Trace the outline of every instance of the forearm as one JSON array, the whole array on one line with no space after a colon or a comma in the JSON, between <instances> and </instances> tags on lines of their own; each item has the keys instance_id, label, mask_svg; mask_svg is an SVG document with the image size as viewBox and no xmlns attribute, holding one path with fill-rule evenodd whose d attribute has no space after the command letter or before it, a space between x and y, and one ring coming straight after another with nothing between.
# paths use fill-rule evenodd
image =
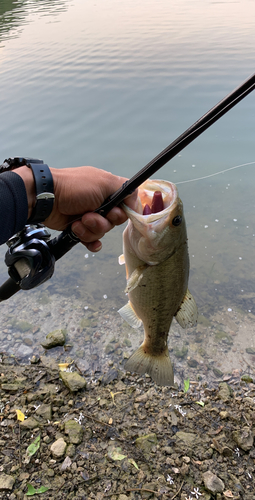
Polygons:
<instances>
[{"instance_id":1,"label":"forearm","mask_svg":"<svg viewBox=\"0 0 255 500\"><path fill-rule=\"evenodd\" d=\"M0 211L1 215L0 222L0 244L2 244L8 240L12 236L23 228L27 221L28 209L25 185L22 179L16 173L10 172L5 172L0 175Z\"/></svg>"}]
</instances>

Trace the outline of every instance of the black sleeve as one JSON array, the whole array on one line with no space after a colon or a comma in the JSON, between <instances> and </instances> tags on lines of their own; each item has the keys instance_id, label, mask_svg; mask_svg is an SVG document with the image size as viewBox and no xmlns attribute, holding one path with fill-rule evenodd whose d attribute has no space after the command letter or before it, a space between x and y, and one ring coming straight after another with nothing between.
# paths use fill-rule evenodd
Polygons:
<instances>
[{"instance_id":1,"label":"black sleeve","mask_svg":"<svg viewBox=\"0 0 255 500\"><path fill-rule=\"evenodd\" d=\"M27 196L24 182L20 176L13 172L6 172L1 174L0 175L0 244L4 243L13 235L23 229L26 223L28 214L28 207Z\"/></svg>"}]
</instances>

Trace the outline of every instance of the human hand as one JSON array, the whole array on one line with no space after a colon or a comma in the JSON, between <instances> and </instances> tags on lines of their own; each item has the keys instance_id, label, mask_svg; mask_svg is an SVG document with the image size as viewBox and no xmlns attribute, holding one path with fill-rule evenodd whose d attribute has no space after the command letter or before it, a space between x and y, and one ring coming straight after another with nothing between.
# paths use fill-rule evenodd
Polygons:
<instances>
[{"instance_id":1,"label":"human hand","mask_svg":"<svg viewBox=\"0 0 255 500\"><path fill-rule=\"evenodd\" d=\"M100 239L116 225L124 223L127 219L125 212L119 207L115 207L108 213L106 219L93 211L99 207L108 197L120 188L127 179L122 177L116 176L106 171L93 167L87 166L83 167L60 169L50 169L53 177L55 197L54 207L51 214L45 221L45 225L52 229L62 230L72 223L72 230L89 250L93 252L99 251L102 247ZM133 207L136 199L136 191L125 201L129 206Z\"/></svg>"}]
</instances>

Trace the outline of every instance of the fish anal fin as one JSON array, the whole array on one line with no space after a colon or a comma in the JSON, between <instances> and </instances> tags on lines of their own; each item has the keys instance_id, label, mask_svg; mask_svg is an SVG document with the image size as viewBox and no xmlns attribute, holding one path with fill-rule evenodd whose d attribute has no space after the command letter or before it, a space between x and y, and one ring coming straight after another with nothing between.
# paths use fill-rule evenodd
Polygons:
<instances>
[{"instance_id":1,"label":"fish anal fin","mask_svg":"<svg viewBox=\"0 0 255 500\"><path fill-rule=\"evenodd\" d=\"M119 265L121 265L125 264L125 259L124 254L122 254L118 257L118 261Z\"/></svg>"},{"instance_id":2,"label":"fish anal fin","mask_svg":"<svg viewBox=\"0 0 255 500\"><path fill-rule=\"evenodd\" d=\"M136 314L130 302L130 300L127 304L120 309L119 308L118 312L121 316L130 326L134 328L138 328L142 325L142 321Z\"/></svg>"},{"instance_id":3,"label":"fish anal fin","mask_svg":"<svg viewBox=\"0 0 255 500\"><path fill-rule=\"evenodd\" d=\"M156 384L164 386L174 386L174 377L172 364L169 355L167 346L165 351L159 355L153 355L146 353L143 343L131 356L127 361L125 365L125 369L129 371L134 372L141 374L149 374Z\"/></svg>"},{"instance_id":4,"label":"fish anal fin","mask_svg":"<svg viewBox=\"0 0 255 500\"><path fill-rule=\"evenodd\" d=\"M145 265L142 265L144 266L140 266L135 269L130 276L127 281L127 287L126 285L125 293L126 293L130 292L136 288L142 279L144 270L149 266Z\"/></svg>"},{"instance_id":5,"label":"fish anal fin","mask_svg":"<svg viewBox=\"0 0 255 500\"><path fill-rule=\"evenodd\" d=\"M187 291L183 299L180 307L178 311L175 316L175 317L177 321L180 325L183 328L195 326L197 322L198 314L197 306L194 298L187 288Z\"/></svg>"}]
</instances>

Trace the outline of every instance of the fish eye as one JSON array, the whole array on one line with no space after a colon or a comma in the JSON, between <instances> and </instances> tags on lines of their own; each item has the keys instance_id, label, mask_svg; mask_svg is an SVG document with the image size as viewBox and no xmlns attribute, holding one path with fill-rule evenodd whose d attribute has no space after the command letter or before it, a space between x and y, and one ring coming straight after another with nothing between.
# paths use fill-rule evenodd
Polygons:
<instances>
[{"instance_id":1,"label":"fish eye","mask_svg":"<svg viewBox=\"0 0 255 500\"><path fill-rule=\"evenodd\" d=\"M172 221L172 225L174 226L178 226L180 225L182 221L182 217L179 215L177 215Z\"/></svg>"}]
</instances>

